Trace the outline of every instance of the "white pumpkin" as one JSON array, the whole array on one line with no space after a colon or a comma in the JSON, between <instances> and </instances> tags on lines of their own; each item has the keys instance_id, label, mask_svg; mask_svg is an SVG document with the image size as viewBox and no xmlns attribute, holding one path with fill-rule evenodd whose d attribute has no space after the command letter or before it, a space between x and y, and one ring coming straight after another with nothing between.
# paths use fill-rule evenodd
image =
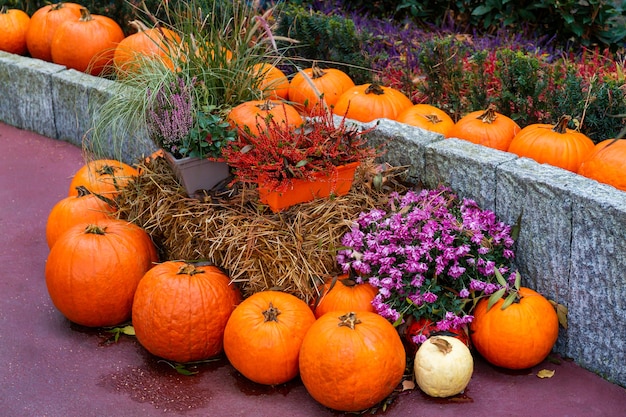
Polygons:
<instances>
[{"instance_id":1,"label":"white pumpkin","mask_svg":"<svg viewBox=\"0 0 626 417\"><path fill-rule=\"evenodd\" d=\"M416 352L414 363L414 370L416 382L422 391L433 397L449 397L463 392L469 383L473 372L474 362L469 348L457 338L446 336L433 336L425 341Z\"/></svg>"}]
</instances>

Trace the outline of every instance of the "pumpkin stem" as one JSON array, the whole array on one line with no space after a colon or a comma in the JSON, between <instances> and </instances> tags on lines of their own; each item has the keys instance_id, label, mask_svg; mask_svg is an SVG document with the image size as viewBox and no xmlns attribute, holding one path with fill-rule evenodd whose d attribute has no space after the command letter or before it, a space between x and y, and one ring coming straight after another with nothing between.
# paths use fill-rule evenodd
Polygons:
<instances>
[{"instance_id":1,"label":"pumpkin stem","mask_svg":"<svg viewBox=\"0 0 626 417\"><path fill-rule=\"evenodd\" d=\"M8 14L8 7L7 5L3 5L1 9L0 10L0 14Z\"/></svg>"},{"instance_id":2,"label":"pumpkin stem","mask_svg":"<svg viewBox=\"0 0 626 417\"><path fill-rule=\"evenodd\" d=\"M50 8L48 12L53 11L55 11L61 9L64 5L64 3L62 2L58 2L60 3L55 4Z\"/></svg>"},{"instance_id":3,"label":"pumpkin stem","mask_svg":"<svg viewBox=\"0 0 626 417\"><path fill-rule=\"evenodd\" d=\"M88 9L83 7L83 8L80 9L81 16L79 20L81 22L87 22L93 20L93 18L91 14Z\"/></svg>"},{"instance_id":4,"label":"pumpkin stem","mask_svg":"<svg viewBox=\"0 0 626 417\"><path fill-rule=\"evenodd\" d=\"M269 111L273 109L276 105L276 104L271 101L271 100L267 100L263 103L256 106L261 110L265 111Z\"/></svg>"},{"instance_id":5,"label":"pumpkin stem","mask_svg":"<svg viewBox=\"0 0 626 417\"><path fill-rule=\"evenodd\" d=\"M105 235L106 229L106 227L101 227L95 224L90 224L85 227L85 233L88 234Z\"/></svg>"},{"instance_id":6,"label":"pumpkin stem","mask_svg":"<svg viewBox=\"0 0 626 417\"><path fill-rule=\"evenodd\" d=\"M84 197L88 195L92 194L85 186L81 185L75 187L78 193L77 198Z\"/></svg>"},{"instance_id":7,"label":"pumpkin stem","mask_svg":"<svg viewBox=\"0 0 626 417\"><path fill-rule=\"evenodd\" d=\"M444 121L438 117L438 116L434 114L430 114L428 115L424 115L424 116L430 123L435 124L442 122Z\"/></svg>"},{"instance_id":8,"label":"pumpkin stem","mask_svg":"<svg viewBox=\"0 0 626 417\"><path fill-rule=\"evenodd\" d=\"M339 322L338 326L341 327L345 326L350 328L350 329L354 330L356 325L361 323L361 320L357 317L355 312L350 312L346 314L339 317L340 322Z\"/></svg>"},{"instance_id":9,"label":"pumpkin stem","mask_svg":"<svg viewBox=\"0 0 626 417\"><path fill-rule=\"evenodd\" d=\"M268 309L262 312L265 320L263 321L267 322L271 321L278 322L278 317L281 313L281 311L273 306L272 302L270 302L269 305Z\"/></svg>"},{"instance_id":10,"label":"pumpkin stem","mask_svg":"<svg viewBox=\"0 0 626 417\"><path fill-rule=\"evenodd\" d=\"M483 113L476 118L480 120L484 123L492 124L497 118L496 110L495 105L491 104L484 113Z\"/></svg>"},{"instance_id":11,"label":"pumpkin stem","mask_svg":"<svg viewBox=\"0 0 626 417\"><path fill-rule=\"evenodd\" d=\"M437 347L441 353L445 355L451 352L452 350L452 345L446 340L440 337L435 336L430 338L431 343Z\"/></svg>"},{"instance_id":12,"label":"pumpkin stem","mask_svg":"<svg viewBox=\"0 0 626 417\"><path fill-rule=\"evenodd\" d=\"M569 115L562 115L557 123L553 128L552 130L557 133L563 134L567 132L567 126L570 120L571 120L571 116Z\"/></svg>"},{"instance_id":13,"label":"pumpkin stem","mask_svg":"<svg viewBox=\"0 0 626 417\"><path fill-rule=\"evenodd\" d=\"M180 267L176 274L179 275L188 275L192 276L196 274L199 274L204 273L204 270L199 269L194 266L193 264L187 263Z\"/></svg>"},{"instance_id":14,"label":"pumpkin stem","mask_svg":"<svg viewBox=\"0 0 626 417\"><path fill-rule=\"evenodd\" d=\"M311 68L312 72L312 79L315 79L323 77L326 73L323 69L319 67L315 61L314 61Z\"/></svg>"},{"instance_id":15,"label":"pumpkin stem","mask_svg":"<svg viewBox=\"0 0 626 417\"><path fill-rule=\"evenodd\" d=\"M354 279L350 278L344 278L339 281L345 286L348 287L353 287L357 285L356 281Z\"/></svg>"},{"instance_id":16,"label":"pumpkin stem","mask_svg":"<svg viewBox=\"0 0 626 417\"><path fill-rule=\"evenodd\" d=\"M138 32L143 32L147 30L149 28L141 21L137 20L133 20L129 22L129 26L130 26Z\"/></svg>"},{"instance_id":17,"label":"pumpkin stem","mask_svg":"<svg viewBox=\"0 0 626 417\"><path fill-rule=\"evenodd\" d=\"M365 93L366 94L370 94L383 95L384 93L382 86L376 83L372 83L366 88Z\"/></svg>"}]
</instances>

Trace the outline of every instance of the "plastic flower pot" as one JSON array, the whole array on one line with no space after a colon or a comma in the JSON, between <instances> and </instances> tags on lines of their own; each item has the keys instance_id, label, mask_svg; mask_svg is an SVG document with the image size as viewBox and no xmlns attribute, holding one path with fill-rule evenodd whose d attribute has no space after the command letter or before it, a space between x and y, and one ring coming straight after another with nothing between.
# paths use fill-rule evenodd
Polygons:
<instances>
[{"instance_id":1,"label":"plastic flower pot","mask_svg":"<svg viewBox=\"0 0 626 417\"><path fill-rule=\"evenodd\" d=\"M210 190L216 185L229 177L230 174L227 162L213 161L205 158L189 157L178 159L168 152L164 153L166 159L172 168L177 178L186 191L188 196L190 197L200 190Z\"/></svg>"},{"instance_id":2,"label":"plastic flower pot","mask_svg":"<svg viewBox=\"0 0 626 417\"><path fill-rule=\"evenodd\" d=\"M296 179L292 180L292 188L284 191L277 191L269 189L261 180L258 185L259 197L261 202L268 205L274 214L297 204L312 201L318 198L324 198L328 197L332 194L337 196L346 195L351 189L356 170L361 162L354 162L342 166L338 166L336 172L330 175L319 173L315 176L318 178L314 181L302 179Z\"/></svg>"}]
</instances>

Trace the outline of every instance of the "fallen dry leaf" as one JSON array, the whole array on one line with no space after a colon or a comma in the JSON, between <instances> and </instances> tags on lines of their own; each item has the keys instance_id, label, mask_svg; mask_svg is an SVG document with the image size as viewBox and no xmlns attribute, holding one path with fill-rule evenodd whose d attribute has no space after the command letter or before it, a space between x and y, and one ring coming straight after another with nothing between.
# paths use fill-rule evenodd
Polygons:
<instances>
[{"instance_id":1,"label":"fallen dry leaf","mask_svg":"<svg viewBox=\"0 0 626 417\"><path fill-rule=\"evenodd\" d=\"M537 377L542 378L550 378L554 376L555 372L554 370L542 369L537 373Z\"/></svg>"},{"instance_id":2,"label":"fallen dry leaf","mask_svg":"<svg viewBox=\"0 0 626 417\"><path fill-rule=\"evenodd\" d=\"M402 391L411 390L415 389L415 383L411 380L404 380L402 383Z\"/></svg>"}]
</instances>

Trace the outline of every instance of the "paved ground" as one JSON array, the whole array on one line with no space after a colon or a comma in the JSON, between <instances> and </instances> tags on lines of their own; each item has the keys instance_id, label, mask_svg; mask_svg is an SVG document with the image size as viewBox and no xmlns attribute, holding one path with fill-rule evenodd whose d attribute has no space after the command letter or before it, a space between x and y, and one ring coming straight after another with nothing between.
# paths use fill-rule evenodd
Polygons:
<instances>
[{"instance_id":1,"label":"paved ground","mask_svg":"<svg viewBox=\"0 0 626 417\"><path fill-rule=\"evenodd\" d=\"M299 379L277 387L265 387L248 382L223 359L199 367L196 376L183 376L147 353L132 337L122 337L118 343L108 343L109 334L103 331L89 330L72 325L56 311L48 296L44 279L44 267L48 251L45 239L45 225L49 211L55 203L66 196L71 176L83 163L80 148L0 124L0 262L3 266L0 281L0 416L15 417L166 416L170 415L197 416L325 417L344 415L323 407L310 398ZM568 361L557 364L548 361L523 372L509 372L497 369L476 358L475 372L464 396L449 400L431 400L418 390L401 392L387 410L375 414L392 417L423 416L435 417L458 416L540 416L561 417L626 416L626 390ZM540 379L536 375L540 369L556 370L552 379Z\"/></svg>"}]
</instances>

